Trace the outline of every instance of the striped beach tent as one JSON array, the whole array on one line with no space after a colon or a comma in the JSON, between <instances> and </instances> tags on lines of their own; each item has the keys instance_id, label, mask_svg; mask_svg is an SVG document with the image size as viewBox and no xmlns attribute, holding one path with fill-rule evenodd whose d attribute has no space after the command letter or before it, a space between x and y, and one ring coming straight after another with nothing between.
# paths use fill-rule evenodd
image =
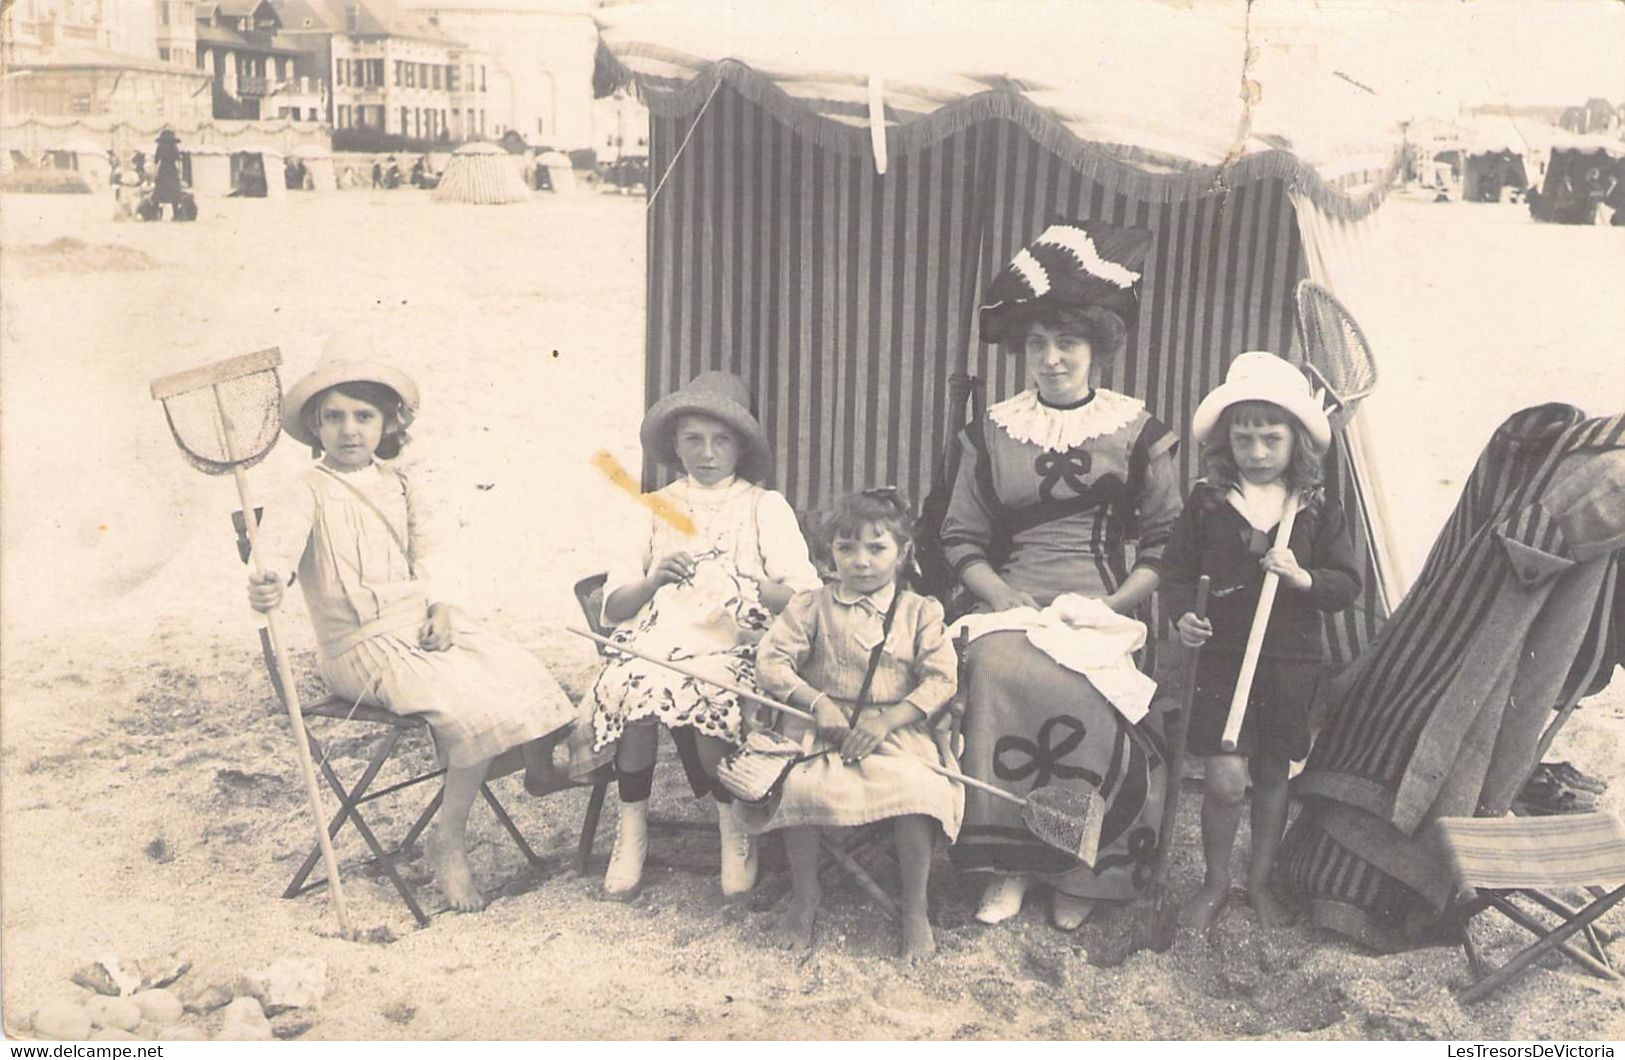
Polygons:
<instances>
[{"instance_id":1,"label":"striped beach tent","mask_svg":"<svg viewBox=\"0 0 1625 1060\"><path fill-rule=\"evenodd\" d=\"M431 195L438 202L485 204L502 204L529 201L531 193L507 152L497 145L485 142L472 142L456 148L447 164L440 182Z\"/></svg>"},{"instance_id":2,"label":"striped beach tent","mask_svg":"<svg viewBox=\"0 0 1625 1060\"><path fill-rule=\"evenodd\" d=\"M1249 349L1295 353L1293 289L1304 276L1326 283L1360 314L1360 234L1377 210L1401 156L1395 127L1353 80L1297 70L1288 59L1250 54L1241 26L1153 3L833 4L746 9L724 1L610 4L597 10L608 82L633 80L650 112L646 401L651 403L706 368L744 375L775 445L774 483L799 509L816 508L847 489L892 482L919 499L946 438L949 378L960 372L986 379L990 402L1023 389L1026 365L980 342L975 309L984 287L1010 256L1057 217L1148 227L1155 237L1142 285L1140 317L1120 362L1102 366L1102 384L1143 397L1154 413L1183 433L1199 398L1222 380L1229 359ZM1344 490L1369 561L1366 600L1340 618L1333 640L1344 657L1366 639L1397 590L1379 512L1366 510L1355 490L1363 449L1345 437L1333 486ZM1185 486L1198 474L1194 446L1181 453ZM658 486L662 469L647 464L644 485Z\"/></svg>"}]
</instances>

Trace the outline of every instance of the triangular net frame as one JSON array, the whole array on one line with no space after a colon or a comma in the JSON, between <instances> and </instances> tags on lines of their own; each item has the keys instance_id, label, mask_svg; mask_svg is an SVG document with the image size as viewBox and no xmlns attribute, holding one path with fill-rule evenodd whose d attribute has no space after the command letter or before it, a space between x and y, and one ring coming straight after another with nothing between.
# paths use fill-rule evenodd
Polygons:
<instances>
[{"instance_id":1,"label":"triangular net frame","mask_svg":"<svg viewBox=\"0 0 1625 1060\"><path fill-rule=\"evenodd\" d=\"M1300 342L1305 359L1304 368L1317 388L1334 403L1331 413L1338 427L1346 423L1358 403L1372 392L1377 382L1377 371L1370 345L1362 329L1342 303L1323 286L1311 280L1302 280L1296 289L1297 317Z\"/></svg>"},{"instance_id":2,"label":"triangular net frame","mask_svg":"<svg viewBox=\"0 0 1625 1060\"><path fill-rule=\"evenodd\" d=\"M169 429L187 461L208 475L229 474L234 467L249 468L264 459L275 445L281 429L282 395L278 370L270 365L222 381L200 383L197 387L161 397Z\"/></svg>"}]
</instances>

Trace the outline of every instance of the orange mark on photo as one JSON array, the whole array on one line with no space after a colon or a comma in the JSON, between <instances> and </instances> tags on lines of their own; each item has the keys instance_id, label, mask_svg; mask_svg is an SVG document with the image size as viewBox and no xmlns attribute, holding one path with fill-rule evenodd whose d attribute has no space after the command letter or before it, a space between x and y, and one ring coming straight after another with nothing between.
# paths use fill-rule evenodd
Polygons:
<instances>
[{"instance_id":1,"label":"orange mark on photo","mask_svg":"<svg viewBox=\"0 0 1625 1060\"><path fill-rule=\"evenodd\" d=\"M666 522L679 532L686 536L695 534L694 524L687 514L664 499L651 494L642 493L637 483L608 451L601 450L591 457L591 464L611 482L649 508L656 517Z\"/></svg>"}]
</instances>

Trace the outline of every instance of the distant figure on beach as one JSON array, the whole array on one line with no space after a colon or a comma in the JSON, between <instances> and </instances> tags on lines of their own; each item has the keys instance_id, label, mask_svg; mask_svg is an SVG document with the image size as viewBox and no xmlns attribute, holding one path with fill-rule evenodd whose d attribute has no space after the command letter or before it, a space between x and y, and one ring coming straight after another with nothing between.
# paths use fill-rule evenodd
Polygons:
<instances>
[{"instance_id":1,"label":"distant figure on beach","mask_svg":"<svg viewBox=\"0 0 1625 1060\"><path fill-rule=\"evenodd\" d=\"M383 171L382 166L379 162L375 161L372 166L371 171L371 182L373 188L378 188L382 186L383 182Z\"/></svg>"},{"instance_id":2,"label":"distant figure on beach","mask_svg":"<svg viewBox=\"0 0 1625 1060\"><path fill-rule=\"evenodd\" d=\"M410 181L413 186L420 188L424 186L425 166L424 160L421 157L414 162L411 172Z\"/></svg>"},{"instance_id":3,"label":"distant figure on beach","mask_svg":"<svg viewBox=\"0 0 1625 1060\"><path fill-rule=\"evenodd\" d=\"M179 169L180 154L178 138L172 129L165 128L158 136L154 154L156 173L153 191L148 201L153 209L152 220L161 217L162 205L170 205L172 220L193 220L196 216L196 207L191 195L182 188ZM138 151L135 156L138 175L144 161L142 154Z\"/></svg>"}]
</instances>

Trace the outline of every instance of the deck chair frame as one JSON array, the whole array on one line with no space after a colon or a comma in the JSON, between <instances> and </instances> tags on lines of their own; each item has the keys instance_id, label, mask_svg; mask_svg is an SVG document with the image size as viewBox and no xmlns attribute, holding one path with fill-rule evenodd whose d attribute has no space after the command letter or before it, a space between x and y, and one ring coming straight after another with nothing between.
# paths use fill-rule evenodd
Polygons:
<instances>
[{"instance_id":1,"label":"deck chair frame","mask_svg":"<svg viewBox=\"0 0 1625 1060\"><path fill-rule=\"evenodd\" d=\"M1533 818L1442 818L1436 823L1459 890L1452 904L1461 918L1462 947L1475 981L1460 994L1466 1005L1484 999L1519 976L1547 954L1559 953L1597 977L1617 982L1623 978L1606 953L1608 938L1596 922L1625 898L1625 883L1617 883L1610 889L1595 882L1573 885L1591 898L1579 907L1552 894L1567 860L1576 853L1576 839L1589 855L1612 846L1615 879L1625 879L1625 835L1606 812ZM1471 921L1478 914L1492 908L1536 939L1499 966L1491 966L1471 937ZM1525 839L1522 860L1490 877L1474 860L1473 847L1499 841L1499 833L1534 831L1545 832L1550 838ZM1548 923L1513 901L1519 898L1558 918L1556 924Z\"/></svg>"},{"instance_id":2,"label":"deck chair frame","mask_svg":"<svg viewBox=\"0 0 1625 1060\"><path fill-rule=\"evenodd\" d=\"M306 736L318 772L341 806L328 825L328 837L335 840L349 823L373 854L367 863L378 865L420 927L428 926L429 918L411 885L401 876L395 861L418 840L441 806L441 793L437 791L399 843L387 849L361 810L367 804L444 776L443 766L374 790L372 785L408 736L420 733L432 741L432 732L422 718L397 715L377 705L331 697L304 706L303 716L369 726L380 732L362 771L353 783L347 784L330 763L326 748L307 725ZM481 787L481 795L528 864L535 868L541 861L491 787L490 782L524 769L523 755L515 748L497 757ZM285 899L294 899L326 885L326 877L311 878L321 858L320 846L313 846L281 895ZM263 663L278 699L287 702L267 629L258 630ZM242 511L231 513L240 560L248 562L249 541ZM257 519L264 509L256 509Z\"/></svg>"}]
</instances>

